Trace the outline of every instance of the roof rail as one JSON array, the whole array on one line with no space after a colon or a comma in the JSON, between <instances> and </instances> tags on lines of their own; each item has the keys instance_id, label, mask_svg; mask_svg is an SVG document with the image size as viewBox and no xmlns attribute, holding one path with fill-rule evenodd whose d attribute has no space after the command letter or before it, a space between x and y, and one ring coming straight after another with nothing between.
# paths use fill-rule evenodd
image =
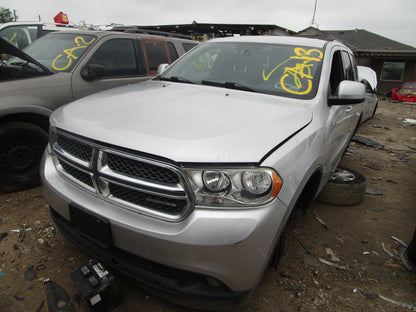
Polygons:
<instances>
[{"instance_id":1,"label":"roof rail","mask_svg":"<svg viewBox=\"0 0 416 312\"><path fill-rule=\"evenodd\" d=\"M114 31L120 31L128 33L140 33L152 35L156 35L170 37L185 39L191 40L195 40L192 36L180 34L178 33L173 33L161 31L146 29L137 28L119 27L115 27L111 30Z\"/></svg>"}]
</instances>

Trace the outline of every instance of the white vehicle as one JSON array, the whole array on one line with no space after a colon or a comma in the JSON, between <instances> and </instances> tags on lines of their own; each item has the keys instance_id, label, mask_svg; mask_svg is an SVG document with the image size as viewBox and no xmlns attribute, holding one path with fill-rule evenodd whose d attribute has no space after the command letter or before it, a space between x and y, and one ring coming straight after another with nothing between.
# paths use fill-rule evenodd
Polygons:
<instances>
[{"instance_id":1,"label":"white vehicle","mask_svg":"<svg viewBox=\"0 0 416 312\"><path fill-rule=\"evenodd\" d=\"M55 24L47 24L40 22L9 22L0 24L0 37L12 44L20 49L24 48L42 36L50 32L70 30L74 31L76 28L66 25L58 26Z\"/></svg>"},{"instance_id":2,"label":"white vehicle","mask_svg":"<svg viewBox=\"0 0 416 312\"><path fill-rule=\"evenodd\" d=\"M186 305L185 295L196 296L196 306L211 309L222 308L245 299L259 283L267 266L278 250L282 231L294 209L305 209L325 185L341 158L360 122L365 88L358 80L357 69L352 51L339 42L291 37L255 36L213 39L196 47L151 81L110 90L76 101L57 110L51 116L50 144L45 152L41 168L44 194L56 224L66 236L102 260L152 289L164 289L170 300Z\"/></svg>"}]
</instances>

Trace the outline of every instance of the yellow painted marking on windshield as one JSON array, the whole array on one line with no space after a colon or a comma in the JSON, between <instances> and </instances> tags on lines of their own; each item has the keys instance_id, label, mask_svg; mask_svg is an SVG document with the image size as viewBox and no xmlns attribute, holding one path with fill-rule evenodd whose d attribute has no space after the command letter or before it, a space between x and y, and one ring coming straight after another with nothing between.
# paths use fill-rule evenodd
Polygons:
<instances>
[{"instance_id":1,"label":"yellow painted marking on windshield","mask_svg":"<svg viewBox=\"0 0 416 312\"><path fill-rule=\"evenodd\" d=\"M73 47L69 49L64 49L62 54L57 55L53 61L52 64L53 69L57 70L58 71L62 71L67 69L71 66L73 58L75 61L78 57L73 54L76 50L85 48L89 45L94 41L95 41L95 38L88 42L86 42L84 38L79 36L74 39L76 46ZM65 53L66 55L67 62L62 67L58 67L56 63Z\"/></svg>"},{"instance_id":2,"label":"yellow painted marking on windshield","mask_svg":"<svg viewBox=\"0 0 416 312\"><path fill-rule=\"evenodd\" d=\"M302 48L295 48L295 52L296 56L291 57L291 59L297 59L304 61L302 63L298 63L293 67L286 67L283 75L280 81L282 87L285 91L293 94L302 95L308 94L311 90L313 85L312 82L313 77L311 74L311 68L315 65L308 63L312 61L319 62L323 59L323 55L322 51L315 49L311 49L307 51ZM292 90L285 85L285 80L289 77L291 77L295 83L295 84L299 91ZM305 90L301 90L306 87L302 84L306 82L308 84ZM311 55L317 52L317 58Z\"/></svg>"},{"instance_id":3,"label":"yellow painted marking on windshield","mask_svg":"<svg viewBox=\"0 0 416 312\"><path fill-rule=\"evenodd\" d=\"M197 61L193 61L192 64L195 69L199 71L202 71L213 68L212 67L212 61L211 57L209 53L205 53L204 55L199 56L198 60Z\"/></svg>"},{"instance_id":4,"label":"yellow painted marking on windshield","mask_svg":"<svg viewBox=\"0 0 416 312\"><path fill-rule=\"evenodd\" d=\"M268 81L268 80L273 73L274 72L282 65L290 60L292 58L288 58L290 59L287 59L278 65L267 75L265 75L265 70L264 68L262 73L264 81Z\"/></svg>"},{"instance_id":5,"label":"yellow painted marking on windshield","mask_svg":"<svg viewBox=\"0 0 416 312\"><path fill-rule=\"evenodd\" d=\"M317 49L312 49L306 50L300 47L294 48L295 56L290 57L272 69L267 75L264 68L262 73L264 81L268 81L272 74L280 67L287 62L291 60L299 60L294 67L285 67L283 75L280 80L281 86L285 91L293 94L302 95L307 94L311 91L312 87L312 81L313 77L311 74L312 70L311 70L314 65L309 62L320 62L323 57L323 52ZM285 84L288 84L288 78L292 78L295 85L300 91L292 90Z\"/></svg>"}]
</instances>

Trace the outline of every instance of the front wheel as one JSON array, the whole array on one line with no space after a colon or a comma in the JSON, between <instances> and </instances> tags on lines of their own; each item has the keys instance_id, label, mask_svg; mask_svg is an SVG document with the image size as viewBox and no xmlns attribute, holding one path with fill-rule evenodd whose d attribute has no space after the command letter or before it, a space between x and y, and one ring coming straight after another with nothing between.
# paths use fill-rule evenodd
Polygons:
<instances>
[{"instance_id":1,"label":"front wheel","mask_svg":"<svg viewBox=\"0 0 416 312\"><path fill-rule=\"evenodd\" d=\"M43 151L48 141L48 133L41 128L35 125L23 122L8 122L0 125L0 192L11 192L34 187L40 183L39 167Z\"/></svg>"}]
</instances>

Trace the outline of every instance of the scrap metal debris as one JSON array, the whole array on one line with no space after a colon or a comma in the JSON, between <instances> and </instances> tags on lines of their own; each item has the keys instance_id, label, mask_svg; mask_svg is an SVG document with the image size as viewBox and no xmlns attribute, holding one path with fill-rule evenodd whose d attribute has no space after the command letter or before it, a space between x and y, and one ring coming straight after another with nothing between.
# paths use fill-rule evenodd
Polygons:
<instances>
[{"instance_id":1,"label":"scrap metal debris","mask_svg":"<svg viewBox=\"0 0 416 312\"><path fill-rule=\"evenodd\" d=\"M390 158L388 159L394 162L408 162L411 158L407 156L403 155L398 157L392 158Z\"/></svg>"},{"instance_id":2,"label":"scrap metal debris","mask_svg":"<svg viewBox=\"0 0 416 312\"><path fill-rule=\"evenodd\" d=\"M395 258L395 257L390 251L386 249L384 242L382 242L382 245L381 243L383 251L390 256L390 257Z\"/></svg>"},{"instance_id":3,"label":"scrap metal debris","mask_svg":"<svg viewBox=\"0 0 416 312\"><path fill-rule=\"evenodd\" d=\"M365 145L369 147L372 147L380 149L384 149L384 145L381 144L368 138L362 137L363 136L354 135L352 139L352 141L354 141Z\"/></svg>"},{"instance_id":4,"label":"scrap metal debris","mask_svg":"<svg viewBox=\"0 0 416 312\"><path fill-rule=\"evenodd\" d=\"M405 255L406 251L406 248L402 248L402 249L399 253L399 257L401 262L406 268L407 270L411 271L413 270L412 266L408 260L407 259Z\"/></svg>"},{"instance_id":5,"label":"scrap metal debris","mask_svg":"<svg viewBox=\"0 0 416 312\"><path fill-rule=\"evenodd\" d=\"M396 305L400 306L404 308L406 308L414 312L416 312L416 306L414 306L410 304L405 303L396 301L381 295L379 295L379 299L380 298L386 301Z\"/></svg>"},{"instance_id":6,"label":"scrap metal debris","mask_svg":"<svg viewBox=\"0 0 416 312\"><path fill-rule=\"evenodd\" d=\"M404 247L407 248L408 246L407 244L398 238L394 236L390 236L390 237Z\"/></svg>"},{"instance_id":7,"label":"scrap metal debris","mask_svg":"<svg viewBox=\"0 0 416 312\"><path fill-rule=\"evenodd\" d=\"M23 240L26 232L27 232L33 229L29 228L26 228L25 224L23 224L19 229L13 230L9 230L12 232L18 233L18 239L21 243Z\"/></svg>"}]
</instances>

